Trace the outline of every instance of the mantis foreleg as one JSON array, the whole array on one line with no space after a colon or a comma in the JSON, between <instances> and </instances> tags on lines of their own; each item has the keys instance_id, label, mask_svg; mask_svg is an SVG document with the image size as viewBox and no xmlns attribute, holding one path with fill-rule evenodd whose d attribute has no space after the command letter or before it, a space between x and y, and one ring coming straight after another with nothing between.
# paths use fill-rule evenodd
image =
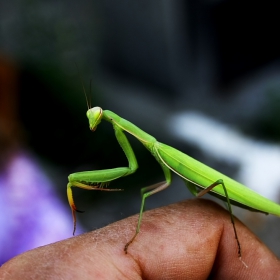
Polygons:
<instances>
[{"instance_id":1,"label":"mantis foreleg","mask_svg":"<svg viewBox=\"0 0 280 280\"><path fill-rule=\"evenodd\" d=\"M76 217L75 212L81 212L75 205L73 198L72 187L76 187L85 189L90 190L113 191L119 191L122 189L110 189L104 188L109 182L118 178L126 176L131 174L135 172L138 167L137 161L131 146L126 136L121 129L117 125L113 125L115 132L116 137L125 154L127 158L129 163L129 167L123 167L105 170L87 171L70 174L68 178L69 182L67 185L67 195L70 207L71 207L73 220L74 225L73 234L74 235L76 228Z\"/></svg>"}]
</instances>

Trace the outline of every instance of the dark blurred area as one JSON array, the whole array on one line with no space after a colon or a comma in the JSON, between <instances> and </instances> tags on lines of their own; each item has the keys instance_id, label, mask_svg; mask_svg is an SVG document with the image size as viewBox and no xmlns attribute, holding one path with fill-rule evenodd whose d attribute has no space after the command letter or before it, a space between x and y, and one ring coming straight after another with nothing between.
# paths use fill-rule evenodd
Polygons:
<instances>
[{"instance_id":1,"label":"dark blurred area","mask_svg":"<svg viewBox=\"0 0 280 280\"><path fill-rule=\"evenodd\" d=\"M87 106L81 83L82 79L92 104L112 111L129 120L161 141L177 148L202 161L206 158L197 149L177 139L166 127L169 117L181 110L197 110L235 127L251 136L276 142L280 140L280 129L278 123L280 116L280 43L278 39L279 20L277 2L225 1L166 1L94 1L54 1L13 0L0 2L0 66L6 62L15 74L13 86L16 93L14 101L7 102L0 85L0 139L1 162L4 166L9 151L14 149L14 142L35 155L54 184L61 201L67 205L66 188L68 174L79 171L127 166L127 161L115 138L112 126L103 122L94 133L89 131L86 115ZM125 192L89 192L82 190L74 190L77 206L87 212L77 217L89 231L138 212L140 207L140 189L163 179L162 171L153 158L135 139L129 137L139 163L139 169L134 175L111 183L110 187L125 188ZM176 180L168 190L149 199L147 209L191 197L184 185ZM215 162L211 166L225 166L223 172L233 176L237 166L227 170L227 163ZM17 132L11 138L3 135L11 129L10 121L17 124ZM12 121L8 109L15 110ZM71 216L69 208L69 221Z\"/></svg>"}]
</instances>

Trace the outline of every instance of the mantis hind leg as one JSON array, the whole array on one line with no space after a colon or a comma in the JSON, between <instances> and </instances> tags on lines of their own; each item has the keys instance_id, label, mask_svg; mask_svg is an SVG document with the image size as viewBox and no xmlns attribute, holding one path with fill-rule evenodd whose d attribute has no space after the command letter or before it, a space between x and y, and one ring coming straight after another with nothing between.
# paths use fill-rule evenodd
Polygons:
<instances>
[{"instance_id":1,"label":"mantis hind leg","mask_svg":"<svg viewBox=\"0 0 280 280\"><path fill-rule=\"evenodd\" d=\"M198 197L202 197L204 195L209 192L218 185L222 185L225 195L227 204L228 206L228 210L230 214L231 220L231 222L233 226L234 233L238 248L238 255L241 260L241 246L238 237L233 214L231 205L230 200L228 195L227 190L224 183L222 179L220 179L218 180L206 188L199 192L198 192L196 196Z\"/></svg>"}]
</instances>

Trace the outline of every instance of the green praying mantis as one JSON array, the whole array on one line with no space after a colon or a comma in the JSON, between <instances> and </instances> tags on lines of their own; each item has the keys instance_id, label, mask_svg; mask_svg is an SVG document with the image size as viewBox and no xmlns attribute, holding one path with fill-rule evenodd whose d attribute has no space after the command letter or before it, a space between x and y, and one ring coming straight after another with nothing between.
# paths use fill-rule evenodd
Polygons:
<instances>
[{"instance_id":1,"label":"green praying mantis","mask_svg":"<svg viewBox=\"0 0 280 280\"><path fill-rule=\"evenodd\" d=\"M241 260L241 248L235 225L231 204L253 211L280 216L280 206L243 185L172 147L157 141L154 137L145 132L132 123L126 120L109 110L103 110L99 107L88 108L86 115L89 121L89 129L94 132L102 120L108 121L113 126L117 140L126 155L128 162L128 167L122 167L110 169L91 171L87 171L70 174L68 178L67 193L68 199L72 212L74 227L73 236L76 228L76 217L75 212L81 212L76 207L73 198L72 187L76 187L88 190L117 191L121 189L109 189L105 187L108 183L119 178L133 174L138 169L138 164L133 150L124 132L126 132L137 138L150 152L155 158L162 168L165 178L163 181L141 189L142 200L136 231L134 235L124 248L126 254L129 246L139 233L145 205L145 202L148 197L165 189L172 183L172 171L181 177L192 194L198 197L200 197L207 193L215 196L226 202L230 216L238 249L238 255Z\"/></svg>"}]
</instances>

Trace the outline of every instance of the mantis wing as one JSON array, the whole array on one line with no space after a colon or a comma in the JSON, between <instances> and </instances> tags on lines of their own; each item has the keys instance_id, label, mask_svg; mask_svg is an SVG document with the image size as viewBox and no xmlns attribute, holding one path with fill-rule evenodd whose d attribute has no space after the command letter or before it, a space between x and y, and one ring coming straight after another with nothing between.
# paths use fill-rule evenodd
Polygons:
<instances>
[{"instance_id":1,"label":"mantis wing","mask_svg":"<svg viewBox=\"0 0 280 280\"><path fill-rule=\"evenodd\" d=\"M273 214L280 217L280 205L264 197L236 181L210 167L171 147L162 143L157 143L156 147L157 153L163 163L174 172L185 180L190 182L200 188L204 189L220 179L222 179L226 187L230 201L240 207L255 211ZM222 185L218 185L211 190L211 194L221 199L225 198L225 194Z\"/></svg>"}]
</instances>

